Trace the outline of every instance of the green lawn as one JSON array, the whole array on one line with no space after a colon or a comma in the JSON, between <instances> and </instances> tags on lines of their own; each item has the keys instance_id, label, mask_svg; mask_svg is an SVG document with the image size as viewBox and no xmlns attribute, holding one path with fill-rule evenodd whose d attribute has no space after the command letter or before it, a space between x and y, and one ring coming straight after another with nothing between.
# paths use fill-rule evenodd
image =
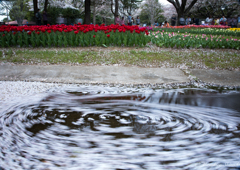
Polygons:
<instances>
[{"instance_id":1,"label":"green lawn","mask_svg":"<svg viewBox=\"0 0 240 170\"><path fill-rule=\"evenodd\" d=\"M42 48L34 49L0 49L0 62L7 63L7 62L19 64L70 64L74 65L85 64L101 65L103 64L107 65L118 64L129 66L132 65L144 67L164 67L197 68L224 69L232 70L240 68L240 54L238 50L221 50L199 49L182 49L160 48L155 47L151 49L149 48L135 49L137 48L129 48L126 50L122 50L125 48L108 47L110 48L96 48L97 50L88 51L87 49L81 48L70 49L60 48L56 50L51 49L40 49Z\"/></svg>"}]
</instances>

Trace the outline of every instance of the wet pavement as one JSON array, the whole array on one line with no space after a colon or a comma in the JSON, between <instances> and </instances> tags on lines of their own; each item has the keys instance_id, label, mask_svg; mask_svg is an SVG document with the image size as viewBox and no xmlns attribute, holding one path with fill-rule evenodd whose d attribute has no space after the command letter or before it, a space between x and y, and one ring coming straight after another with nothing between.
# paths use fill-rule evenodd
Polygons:
<instances>
[{"instance_id":1,"label":"wet pavement","mask_svg":"<svg viewBox=\"0 0 240 170\"><path fill-rule=\"evenodd\" d=\"M0 80L9 81L35 81L48 82L71 83L98 83L131 84L145 84L152 83L150 84L163 83L172 83L187 82L189 81L187 77L184 72L179 69L173 68L150 68L130 67L108 66L69 66L59 65L45 66L23 65L14 65L16 66L8 65L2 65L0 68Z\"/></svg>"},{"instance_id":2,"label":"wet pavement","mask_svg":"<svg viewBox=\"0 0 240 170\"><path fill-rule=\"evenodd\" d=\"M190 71L191 75L193 75L197 78L204 82L207 82L220 85L233 86L240 86L240 71L236 71L220 70L205 70L195 69Z\"/></svg>"},{"instance_id":3,"label":"wet pavement","mask_svg":"<svg viewBox=\"0 0 240 170\"><path fill-rule=\"evenodd\" d=\"M190 81L189 75L207 83L211 83L220 85L235 86L240 86L240 71L212 70L196 70L198 69L189 70L187 75L186 73L180 69L176 68L144 68L138 67L108 66L81 66L59 65L50 65L46 66L40 65L16 65L4 64L0 66L0 81L33 81L44 82L73 83L102 83L125 84L163 84L191 82Z\"/></svg>"}]
</instances>

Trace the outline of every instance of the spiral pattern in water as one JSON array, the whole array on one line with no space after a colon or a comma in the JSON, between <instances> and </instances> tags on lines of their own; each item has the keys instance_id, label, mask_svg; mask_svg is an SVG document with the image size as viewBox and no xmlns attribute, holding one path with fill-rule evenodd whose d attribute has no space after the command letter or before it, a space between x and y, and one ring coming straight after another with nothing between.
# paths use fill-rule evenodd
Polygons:
<instances>
[{"instance_id":1,"label":"spiral pattern in water","mask_svg":"<svg viewBox=\"0 0 240 170\"><path fill-rule=\"evenodd\" d=\"M219 94L215 91L191 89L169 90L125 90L129 93L118 92L114 89L101 90L88 88L65 90L60 93L54 93L31 97L10 107L2 107L0 117L0 166L4 169L99 169L178 169L227 169L239 167L240 158L239 154L240 146L240 116L238 111L228 108L232 105L226 104L225 99L239 98L239 94Z\"/></svg>"}]
</instances>

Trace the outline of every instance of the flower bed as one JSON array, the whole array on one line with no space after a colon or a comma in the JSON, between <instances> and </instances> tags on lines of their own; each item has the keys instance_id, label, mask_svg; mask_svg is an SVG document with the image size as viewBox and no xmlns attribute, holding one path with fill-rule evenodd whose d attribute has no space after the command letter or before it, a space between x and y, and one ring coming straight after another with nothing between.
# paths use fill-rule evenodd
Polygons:
<instances>
[{"instance_id":1,"label":"flower bed","mask_svg":"<svg viewBox=\"0 0 240 170\"><path fill-rule=\"evenodd\" d=\"M188 34L175 34L174 32L170 33L157 31L150 34L153 43L160 47L164 46L165 47L188 48L192 47L193 48L226 48L235 49L239 50L240 46L240 40L231 38L232 39L227 39L223 37L219 36L207 36L206 34L198 35L192 36L194 35Z\"/></svg>"},{"instance_id":2,"label":"flower bed","mask_svg":"<svg viewBox=\"0 0 240 170\"><path fill-rule=\"evenodd\" d=\"M232 36L240 36L240 32L238 31L234 31L231 29L224 29L208 28L201 29L195 28L197 29L185 28L156 28L153 30L157 31L157 30L161 32L163 29L165 32L169 32L173 33L171 32L181 33L185 33L200 34L219 35Z\"/></svg>"},{"instance_id":3,"label":"flower bed","mask_svg":"<svg viewBox=\"0 0 240 170\"><path fill-rule=\"evenodd\" d=\"M230 28L227 30L234 31L240 31L240 28Z\"/></svg>"},{"instance_id":4,"label":"flower bed","mask_svg":"<svg viewBox=\"0 0 240 170\"><path fill-rule=\"evenodd\" d=\"M193 28L200 28L198 29L203 28L211 28L224 29L232 28L229 26L215 25L187 25L183 26L171 26L170 28L180 29ZM156 28L160 28L162 27L158 27Z\"/></svg>"},{"instance_id":5,"label":"flower bed","mask_svg":"<svg viewBox=\"0 0 240 170\"><path fill-rule=\"evenodd\" d=\"M33 46L31 47L47 46L51 47L52 46L60 47L65 46L103 46L101 45L107 46L111 45L116 46L145 46L150 40L149 36L144 36L150 34L146 28L140 28L137 26L123 26L115 25L105 26L104 24L100 25L84 25L78 24L73 26L69 25L58 25L36 26L0 26L0 47L6 47L15 46L26 47Z\"/></svg>"}]
</instances>

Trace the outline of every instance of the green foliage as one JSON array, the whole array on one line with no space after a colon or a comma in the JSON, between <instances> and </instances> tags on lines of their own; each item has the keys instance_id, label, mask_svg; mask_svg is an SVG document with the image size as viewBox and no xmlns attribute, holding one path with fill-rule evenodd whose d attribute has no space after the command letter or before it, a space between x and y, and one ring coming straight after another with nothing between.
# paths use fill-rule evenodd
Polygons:
<instances>
[{"instance_id":1,"label":"green foliage","mask_svg":"<svg viewBox=\"0 0 240 170\"><path fill-rule=\"evenodd\" d=\"M123 5L123 9L124 9L131 12L131 10L133 10L138 9L140 4L143 0L122 0Z\"/></svg>"},{"instance_id":2,"label":"green foliage","mask_svg":"<svg viewBox=\"0 0 240 170\"><path fill-rule=\"evenodd\" d=\"M199 28L183 28L185 29L179 28L161 28L159 29L155 28L155 30L163 31L162 30L165 32L170 32L185 33L198 34L216 35L218 35L232 36L236 36L240 37L240 31L232 31L225 29L208 28L203 28L205 29Z\"/></svg>"},{"instance_id":3,"label":"green foliage","mask_svg":"<svg viewBox=\"0 0 240 170\"><path fill-rule=\"evenodd\" d=\"M239 50L240 45L240 41L237 40L239 39L229 39L219 36L213 36L199 35L183 34L179 34L160 32L155 32L157 33L152 33L152 43L153 43L160 47L169 47L174 48L172 47L181 48L191 48L189 47L196 48L211 48L209 49L221 48L234 49Z\"/></svg>"},{"instance_id":4,"label":"green foliage","mask_svg":"<svg viewBox=\"0 0 240 170\"><path fill-rule=\"evenodd\" d=\"M162 5L157 1L159 0L153 0L149 1L145 1L147 2L145 3L141 6L141 8L142 9L140 15L141 23L147 23L147 25L155 24L153 23L156 21L161 21L165 20L165 18L162 13L163 12Z\"/></svg>"},{"instance_id":5,"label":"green foliage","mask_svg":"<svg viewBox=\"0 0 240 170\"><path fill-rule=\"evenodd\" d=\"M27 13L28 10L29 12L28 0L15 0L13 4L12 8L9 13L11 19L13 20L17 20L18 24L18 25L22 25L22 22L25 17Z\"/></svg>"},{"instance_id":6,"label":"green foliage","mask_svg":"<svg viewBox=\"0 0 240 170\"><path fill-rule=\"evenodd\" d=\"M52 6L48 7L48 11L47 9L48 13L47 11L48 16L49 24L54 25L56 24L57 20L57 19L62 11L62 9L57 7L50 7Z\"/></svg>"},{"instance_id":7,"label":"green foliage","mask_svg":"<svg viewBox=\"0 0 240 170\"><path fill-rule=\"evenodd\" d=\"M27 21L35 21L34 11L27 11L25 18Z\"/></svg>"},{"instance_id":8,"label":"green foliage","mask_svg":"<svg viewBox=\"0 0 240 170\"><path fill-rule=\"evenodd\" d=\"M57 19L60 15L61 14L63 18L67 18L67 23L68 25L73 24L74 24L75 20L75 19L80 18L80 14L79 10L68 8L65 9L56 7L49 7L48 10L47 15L48 13L49 18L49 22L51 25L55 25L57 21Z\"/></svg>"},{"instance_id":9,"label":"green foliage","mask_svg":"<svg viewBox=\"0 0 240 170\"><path fill-rule=\"evenodd\" d=\"M15 35L11 32L0 33L1 38L0 43L1 47L9 47L18 45L21 47L30 47L28 46L36 47L40 47L40 46L44 47L49 46L47 47L59 46L57 47L80 46L84 47L91 46L102 46L102 44L109 46L139 46L141 47L146 45L151 40L150 37L145 35L145 32L141 32L140 34L128 31L124 32L112 31L106 34L102 31L94 32L96 31L90 31L87 33L79 32L74 34L74 31L68 32L39 32L39 35L35 32L28 32L22 31L24 32L19 32L15 33Z\"/></svg>"},{"instance_id":10,"label":"green foliage","mask_svg":"<svg viewBox=\"0 0 240 170\"><path fill-rule=\"evenodd\" d=\"M67 18L67 24L73 24L75 20L76 19L80 17L80 13L79 10L72 9L70 8L65 8L67 9L62 9L62 14L64 18Z\"/></svg>"},{"instance_id":11,"label":"green foliage","mask_svg":"<svg viewBox=\"0 0 240 170\"><path fill-rule=\"evenodd\" d=\"M7 22L8 21L7 17L3 19L3 22Z\"/></svg>"}]
</instances>

